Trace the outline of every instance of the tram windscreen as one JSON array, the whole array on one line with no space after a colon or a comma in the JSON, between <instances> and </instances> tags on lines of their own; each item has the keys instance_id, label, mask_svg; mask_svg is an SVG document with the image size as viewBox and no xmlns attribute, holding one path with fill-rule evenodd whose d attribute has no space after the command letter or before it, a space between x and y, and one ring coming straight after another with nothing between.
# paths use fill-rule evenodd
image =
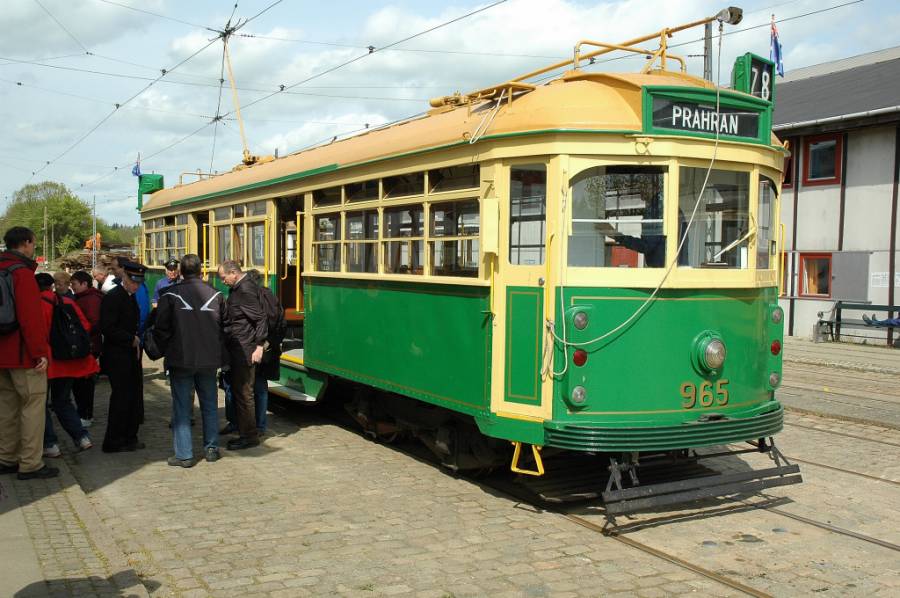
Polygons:
<instances>
[{"instance_id":1,"label":"tram windscreen","mask_svg":"<svg viewBox=\"0 0 900 598\"><path fill-rule=\"evenodd\" d=\"M749 267L748 244L752 234L749 216L749 186L750 176L748 172L711 170L705 189L703 187L707 172L707 168L680 167L679 184L680 242L696 205L697 210L689 229L679 257L679 265L690 267L725 268L745 269ZM703 193L697 204L702 189Z\"/></svg>"},{"instance_id":2,"label":"tram windscreen","mask_svg":"<svg viewBox=\"0 0 900 598\"><path fill-rule=\"evenodd\" d=\"M572 199L572 231L568 241L568 265L578 267L605 267L654 268L666 266L666 238L663 227L665 176L667 168L654 166L601 166L584 170L571 179Z\"/></svg>"}]
</instances>

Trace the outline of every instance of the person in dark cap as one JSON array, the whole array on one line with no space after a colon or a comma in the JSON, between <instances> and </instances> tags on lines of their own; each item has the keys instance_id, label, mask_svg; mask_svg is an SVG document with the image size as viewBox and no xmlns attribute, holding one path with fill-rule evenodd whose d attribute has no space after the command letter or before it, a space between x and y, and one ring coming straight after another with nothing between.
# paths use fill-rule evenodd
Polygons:
<instances>
[{"instance_id":1,"label":"person in dark cap","mask_svg":"<svg viewBox=\"0 0 900 598\"><path fill-rule=\"evenodd\" d=\"M101 359L102 370L109 378L111 388L107 426L102 448L104 452L133 451L143 447L136 436L143 419L143 396L140 340L139 336L140 312L136 295L143 284L145 267L130 261L124 261L121 283L104 296L101 306L100 323L103 340Z\"/></svg>"},{"instance_id":2,"label":"person in dark cap","mask_svg":"<svg viewBox=\"0 0 900 598\"><path fill-rule=\"evenodd\" d=\"M180 275L180 261L172 257L164 264L165 268L165 277L162 278L156 283L152 299L152 305L157 306L159 302L159 298L164 289L178 282Z\"/></svg>"}]
</instances>

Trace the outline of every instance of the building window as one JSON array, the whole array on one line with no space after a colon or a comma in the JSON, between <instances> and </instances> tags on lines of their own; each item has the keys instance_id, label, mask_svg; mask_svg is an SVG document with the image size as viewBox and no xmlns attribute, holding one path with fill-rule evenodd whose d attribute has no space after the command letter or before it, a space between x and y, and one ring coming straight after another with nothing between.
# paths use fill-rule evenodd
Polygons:
<instances>
[{"instance_id":1,"label":"building window","mask_svg":"<svg viewBox=\"0 0 900 598\"><path fill-rule=\"evenodd\" d=\"M831 297L831 254L800 254L800 289L799 296L818 297Z\"/></svg>"},{"instance_id":2,"label":"building window","mask_svg":"<svg viewBox=\"0 0 900 598\"><path fill-rule=\"evenodd\" d=\"M814 185L837 184L841 182L842 138L841 134L831 134L812 137L807 138L804 143L804 172L803 181L804 185Z\"/></svg>"}]
</instances>

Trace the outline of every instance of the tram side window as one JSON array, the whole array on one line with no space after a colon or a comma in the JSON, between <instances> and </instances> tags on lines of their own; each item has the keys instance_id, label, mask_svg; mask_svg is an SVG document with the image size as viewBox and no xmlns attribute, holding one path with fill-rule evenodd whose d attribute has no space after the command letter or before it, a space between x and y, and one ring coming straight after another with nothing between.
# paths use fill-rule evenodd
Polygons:
<instances>
[{"instance_id":1,"label":"tram side window","mask_svg":"<svg viewBox=\"0 0 900 598\"><path fill-rule=\"evenodd\" d=\"M744 269L748 267L748 255L747 242L752 232L749 219L749 184L750 176L748 172L712 170L702 196L699 196L707 174L707 168L680 167L679 208L682 224L680 233L682 237L696 205L696 213L679 256L679 265L708 268L729 268Z\"/></svg>"},{"instance_id":2,"label":"tram side window","mask_svg":"<svg viewBox=\"0 0 900 598\"><path fill-rule=\"evenodd\" d=\"M772 242L776 228L775 215L775 206L776 190L775 183L770 179L764 176L760 176L759 183L759 206L757 240L757 269L767 269L774 268L772 264L774 257L774 247Z\"/></svg>"},{"instance_id":3,"label":"tram side window","mask_svg":"<svg viewBox=\"0 0 900 598\"><path fill-rule=\"evenodd\" d=\"M220 226L216 228L216 258L220 263L226 260L232 259L231 227L226 225L227 226Z\"/></svg>"},{"instance_id":4,"label":"tram side window","mask_svg":"<svg viewBox=\"0 0 900 598\"><path fill-rule=\"evenodd\" d=\"M248 264L254 266L265 266L265 223L262 222L258 223L248 224L249 248L249 259Z\"/></svg>"},{"instance_id":5,"label":"tram side window","mask_svg":"<svg viewBox=\"0 0 900 598\"><path fill-rule=\"evenodd\" d=\"M546 167L541 164L536 165L512 166L510 176L510 230L509 255L510 265L539 265L544 264L546 212Z\"/></svg>"},{"instance_id":6,"label":"tram side window","mask_svg":"<svg viewBox=\"0 0 900 598\"><path fill-rule=\"evenodd\" d=\"M379 196L379 183L377 179L347 184L345 189L347 201L355 201L376 200Z\"/></svg>"},{"instance_id":7,"label":"tram side window","mask_svg":"<svg viewBox=\"0 0 900 598\"><path fill-rule=\"evenodd\" d=\"M480 166L477 164L473 165L462 165L444 168L429 170L429 183L432 193L455 190L473 188L478 188L480 185L479 179L480 171Z\"/></svg>"},{"instance_id":8,"label":"tram side window","mask_svg":"<svg viewBox=\"0 0 900 598\"><path fill-rule=\"evenodd\" d=\"M314 246L315 270L325 272L340 272L340 259L341 219L340 214L316 215L315 222L315 237Z\"/></svg>"},{"instance_id":9,"label":"tram side window","mask_svg":"<svg viewBox=\"0 0 900 598\"><path fill-rule=\"evenodd\" d=\"M479 205L477 199L458 202L434 203L431 208L430 233L431 238L429 242L432 260L432 275L476 277L478 273L479 259L479 238L480 222Z\"/></svg>"},{"instance_id":10,"label":"tram side window","mask_svg":"<svg viewBox=\"0 0 900 598\"><path fill-rule=\"evenodd\" d=\"M384 264L384 273L405 274L423 274L424 256L424 211L422 205L412 205L395 208L385 209L383 214Z\"/></svg>"},{"instance_id":11,"label":"tram side window","mask_svg":"<svg viewBox=\"0 0 900 598\"><path fill-rule=\"evenodd\" d=\"M341 186L315 190L313 192L313 197L314 205L317 206L333 205L340 204L341 200Z\"/></svg>"},{"instance_id":12,"label":"tram side window","mask_svg":"<svg viewBox=\"0 0 900 598\"><path fill-rule=\"evenodd\" d=\"M666 167L622 165L594 167L580 172L570 180L572 200L572 232L568 241L568 265L576 267L607 267L652 268L664 267L666 263L666 240L663 223Z\"/></svg>"},{"instance_id":13,"label":"tram side window","mask_svg":"<svg viewBox=\"0 0 900 598\"><path fill-rule=\"evenodd\" d=\"M383 187L383 195L384 199L423 194L425 186L424 181L424 173L418 172L416 173L411 173L384 178L382 183Z\"/></svg>"},{"instance_id":14,"label":"tram side window","mask_svg":"<svg viewBox=\"0 0 900 598\"><path fill-rule=\"evenodd\" d=\"M345 233L346 245L346 260L348 272L361 272L378 273L377 249L378 229L378 210L364 210L366 211L347 212L345 216L346 229Z\"/></svg>"}]
</instances>

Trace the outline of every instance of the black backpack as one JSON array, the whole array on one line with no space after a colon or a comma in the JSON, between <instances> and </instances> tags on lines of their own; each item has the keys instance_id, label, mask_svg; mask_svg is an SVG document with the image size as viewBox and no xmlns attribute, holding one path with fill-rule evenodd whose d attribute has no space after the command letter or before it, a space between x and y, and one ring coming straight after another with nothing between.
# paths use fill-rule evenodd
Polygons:
<instances>
[{"instance_id":1,"label":"black backpack","mask_svg":"<svg viewBox=\"0 0 900 598\"><path fill-rule=\"evenodd\" d=\"M280 346L285 337L287 327L283 308L279 300L270 289L260 286L259 291L260 301L267 317L268 333L267 339L269 347L263 359L279 358L281 353Z\"/></svg>"},{"instance_id":2,"label":"black backpack","mask_svg":"<svg viewBox=\"0 0 900 598\"><path fill-rule=\"evenodd\" d=\"M0 270L0 335L4 335L16 331L19 327L16 313L14 283L12 273L17 269L25 267L23 263L17 263Z\"/></svg>"},{"instance_id":3,"label":"black backpack","mask_svg":"<svg viewBox=\"0 0 900 598\"><path fill-rule=\"evenodd\" d=\"M70 360L82 358L91 354L90 336L83 326L74 305L56 297L55 302L43 297L44 301L53 305L53 312L50 330L50 346L53 359L62 360Z\"/></svg>"}]
</instances>

